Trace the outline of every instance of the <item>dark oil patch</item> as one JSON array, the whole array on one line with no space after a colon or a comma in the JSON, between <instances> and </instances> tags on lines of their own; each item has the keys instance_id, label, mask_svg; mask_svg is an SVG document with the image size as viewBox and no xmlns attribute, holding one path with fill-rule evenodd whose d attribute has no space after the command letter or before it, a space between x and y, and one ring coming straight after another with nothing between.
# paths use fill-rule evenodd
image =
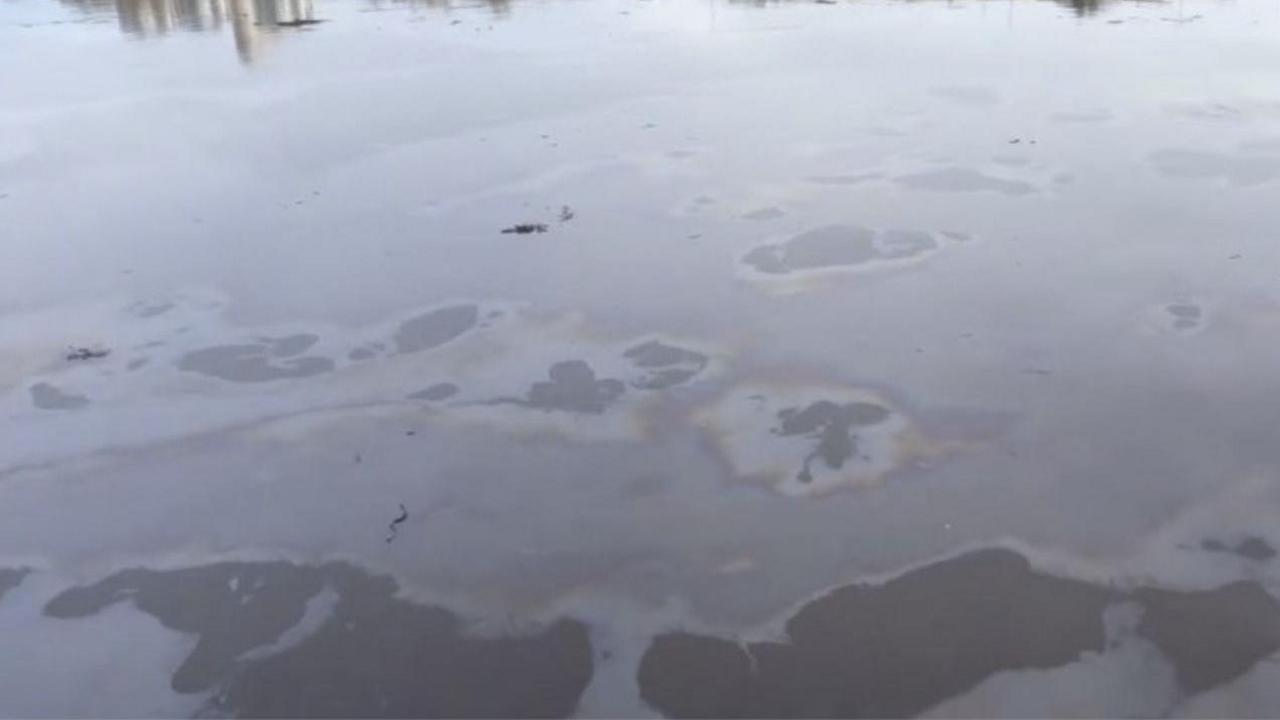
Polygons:
<instances>
[{"instance_id":1,"label":"dark oil patch","mask_svg":"<svg viewBox=\"0 0 1280 720\"><path fill-rule=\"evenodd\" d=\"M593 656L586 625L565 619L518 636L474 637L459 617L448 610L401 599L395 581L342 562L309 567L285 562L232 562L168 571L127 569L92 585L72 588L51 599L44 613L53 618L86 618L116 603L128 601L169 628L195 636L194 647L172 676L172 688L181 693L215 691L202 714L262 717L562 717L572 714L593 672ZM264 656L249 654L255 648L268 648L303 619L308 602L328 587L338 598L331 614L314 632L292 646Z\"/></svg>"}]
</instances>

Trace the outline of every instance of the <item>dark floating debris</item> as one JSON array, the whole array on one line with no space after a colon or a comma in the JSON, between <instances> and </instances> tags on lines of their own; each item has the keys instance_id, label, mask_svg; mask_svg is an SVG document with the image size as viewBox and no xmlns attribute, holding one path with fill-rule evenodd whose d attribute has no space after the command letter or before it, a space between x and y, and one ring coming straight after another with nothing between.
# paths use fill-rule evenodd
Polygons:
<instances>
[{"instance_id":1,"label":"dark floating debris","mask_svg":"<svg viewBox=\"0 0 1280 720\"><path fill-rule=\"evenodd\" d=\"M544 233L548 231L548 226L543 223L522 223L506 228L501 231L504 234L523 234Z\"/></svg>"},{"instance_id":2,"label":"dark floating debris","mask_svg":"<svg viewBox=\"0 0 1280 720\"><path fill-rule=\"evenodd\" d=\"M561 207L559 215L559 221L563 223L571 220L575 217L575 213L571 207L567 205Z\"/></svg>"},{"instance_id":3,"label":"dark floating debris","mask_svg":"<svg viewBox=\"0 0 1280 720\"><path fill-rule=\"evenodd\" d=\"M303 27L317 25L326 21L322 19L297 19L293 20L279 21L275 23L277 27Z\"/></svg>"},{"instance_id":4,"label":"dark floating debris","mask_svg":"<svg viewBox=\"0 0 1280 720\"><path fill-rule=\"evenodd\" d=\"M400 514L393 519L388 525L388 534L385 542L390 543L396 538L398 530L398 525L404 523L408 518L408 514L407 509L403 503L399 503Z\"/></svg>"},{"instance_id":5,"label":"dark floating debris","mask_svg":"<svg viewBox=\"0 0 1280 720\"><path fill-rule=\"evenodd\" d=\"M66 356L66 361L79 361L104 358L110 354L111 350L103 348L93 348L81 346L73 346L68 348Z\"/></svg>"}]
</instances>

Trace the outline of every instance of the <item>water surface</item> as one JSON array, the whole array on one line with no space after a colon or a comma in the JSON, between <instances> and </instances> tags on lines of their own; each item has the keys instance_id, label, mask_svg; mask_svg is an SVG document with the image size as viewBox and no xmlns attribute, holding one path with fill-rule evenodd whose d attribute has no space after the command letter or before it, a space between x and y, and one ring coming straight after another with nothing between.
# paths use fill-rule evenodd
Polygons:
<instances>
[{"instance_id":1,"label":"water surface","mask_svg":"<svg viewBox=\"0 0 1280 720\"><path fill-rule=\"evenodd\" d=\"M1271 2L513 0L509 2L318 0L0 0L0 461L0 716L807 716L1220 716L1280 714L1280 565L1280 275L1280 12Z\"/></svg>"}]
</instances>

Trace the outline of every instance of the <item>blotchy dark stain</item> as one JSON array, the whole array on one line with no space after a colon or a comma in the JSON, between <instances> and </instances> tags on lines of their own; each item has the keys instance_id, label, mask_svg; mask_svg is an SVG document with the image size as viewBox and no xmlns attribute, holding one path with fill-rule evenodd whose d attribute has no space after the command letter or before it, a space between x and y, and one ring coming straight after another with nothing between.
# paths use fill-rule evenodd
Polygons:
<instances>
[{"instance_id":1,"label":"blotchy dark stain","mask_svg":"<svg viewBox=\"0 0 1280 720\"><path fill-rule=\"evenodd\" d=\"M1099 123L1108 121L1112 118L1112 114L1107 111L1100 111L1078 112L1067 111L1054 113L1050 115L1050 119L1059 123Z\"/></svg>"},{"instance_id":2,"label":"blotchy dark stain","mask_svg":"<svg viewBox=\"0 0 1280 720\"><path fill-rule=\"evenodd\" d=\"M29 569L23 568L0 568L0 599L1 601L7 592L19 586L29 572Z\"/></svg>"},{"instance_id":3,"label":"blotchy dark stain","mask_svg":"<svg viewBox=\"0 0 1280 720\"><path fill-rule=\"evenodd\" d=\"M1165 310L1172 319L1173 328L1179 330L1191 330L1200 326L1204 313L1200 306L1189 303L1178 303L1165 306Z\"/></svg>"},{"instance_id":4,"label":"blotchy dark stain","mask_svg":"<svg viewBox=\"0 0 1280 720\"><path fill-rule=\"evenodd\" d=\"M301 354L312 347L319 339L318 335L304 333L266 340L270 343L271 354L276 357L293 357Z\"/></svg>"},{"instance_id":5,"label":"blotchy dark stain","mask_svg":"<svg viewBox=\"0 0 1280 720\"><path fill-rule=\"evenodd\" d=\"M363 347L351 350L348 354L348 359L354 361L361 361L371 359L376 357L376 353L372 349Z\"/></svg>"},{"instance_id":6,"label":"blotchy dark stain","mask_svg":"<svg viewBox=\"0 0 1280 720\"><path fill-rule=\"evenodd\" d=\"M1144 588L1131 592L1038 572L1018 553L1003 549L983 549L928 565L879 585L857 584L840 588L804 606L785 624L785 641L743 643L711 636L674 632L658 636L643 657L637 675L643 700L670 717L907 717L969 690L991 675L1004 670L1053 668L1076 660L1084 652L1101 652L1106 644L1102 612L1112 603L1134 601L1144 609L1139 631L1171 659L1183 689L1196 693L1240 676L1262 658L1280 649L1280 606L1256 583L1236 583L1213 591L1189 592Z\"/></svg>"},{"instance_id":7,"label":"blotchy dark stain","mask_svg":"<svg viewBox=\"0 0 1280 720\"><path fill-rule=\"evenodd\" d=\"M830 469L840 469L848 459L853 456L857 448L856 436L853 431L855 427L877 424L889 419L890 411L882 406L865 402L854 402L841 405L827 400L820 400L802 408L789 408L778 411L779 425L773 432L785 436L801 435L817 439L816 447L805 459L796 478L803 482L812 482L811 462L820 458Z\"/></svg>"},{"instance_id":8,"label":"blotchy dark stain","mask_svg":"<svg viewBox=\"0 0 1280 720\"><path fill-rule=\"evenodd\" d=\"M1276 550L1262 538L1251 535L1244 538L1233 546L1216 539L1206 539L1201 542L1201 547L1204 551L1234 554L1246 559L1258 562L1268 561L1276 555Z\"/></svg>"},{"instance_id":9,"label":"blotchy dark stain","mask_svg":"<svg viewBox=\"0 0 1280 720\"><path fill-rule=\"evenodd\" d=\"M879 260L907 259L937 249L937 242L927 233L915 231L889 230L878 233L870 229L858 226L832 225L805 232L782 243L763 245L749 251L743 258L743 262L765 274L784 274L792 272L825 268L858 266Z\"/></svg>"},{"instance_id":10,"label":"blotchy dark stain","mask_svg":"<svg viewBox=\"0 0 1280 720\"><path fill-rule=\"evenodd\" d=\"M184 693L216 690L203 713L249 717L559 717L571 715L593 672L593 658L586 625L565 619L526 635L485 638L469 636L460 618L445 609L400 600L396 582L345 563L305 566L282 562L232 563L168 571L126 570L89 586L70 589L53 598L44 609L48 617L73 618L91 615L114 603L128 601L172 629L196 635L196 646L171 678L174 690ZM268 647L302 619L308 602L327 587L337 596L332 613L310 635L271 654L246 654L249 650Z\"/></svg>"},{"instance_id":11,"label":"blotchy dark stain","mask_svg":"<svg viewBox=\"0 0 1280 720\"><path fill-rule=\"evenodd\" d=\"M564 411L591 414L601 414L625 392L625 385L617 379L598 379L589 364L581 360L569 360L556 363L548 370L549 381L533 383L524 400L503 400L498 402L518 404L546 411Z\"/></svg>"},{"instance_id":12,"label":"blotchy dark stain","mask_svg":"<svg viewBox=\"0 0 1280 720\"><path fill-rule=\"evenodd\" d=\"M30 387L29 392L35 407L47 410L69 410L82 408L89 404L89 400L86 396L75 393L66 392L49 383L41 382Z\"/></svg>"},{"instance_id":13,"label":"blotchy dark stain","mask_svg":"<svg viewBox=\"0 0 1280 720\"><path fill-rule=\"evenodd\" d=\"M864 173L862 174L830 175L814 176L807 177L807 180L812 183L822 185L853 185L878 179L884 176L880 173Z\"/></svg>"},{"instance_id":14,"label":"blotchy dark stain","mask_svg":"<svg viewBox=\"0 0 1280 720\"><path fill-rule=\"evenodd\" d=\"M937 243L931 235L922 231L889 229L881 232L877 235L877 248L881 258L890 260L914 257L937 248Z\"/></svg>"},{"instance_id":15,"label":"blotchy dark stain","mask_svg":"<svg viewBox=\"0 0 1280 720\"><path fill-rule=\"evenodd\" d=\"M1280 157L1251 151L1244 151L1230 154L1226 153L1178 149L1168 149L1155 151L1148 157L1157 171L1168 176L1182 178L1223 180L1238 186L1247 186L1265 183L1280 178Z\"/></svg>"},{"instance_id":16,"label":"blotchy dark stain","mask_svg":"<svg viewBox=\"0 0 1280 720\"><path fill-rule=\"evenodd\" d=\"M179 360L178 367L182 370L206 375L232 382L264 382L308 377L332 371L336 364L330 359L316 356L300 357L277 363L272 362L270 355L275 354L276 340L268 340L261 343L210 347L188 353ZM285 351L293 350L302 343L294 338L285 338Z\"/></svg>"},{"instance_id":17,"label":"blotchy dark stain","mask_svg":"<svg viewBox=\"0 0 1280 720\"><path fill-rule=\"evenodd\" d=\"M898 183L911 189L945 192L974 192L991 191L1013 196L1025 195L1035 192L1035 188L1026 182L1014 180L1009 180L988 176L974 170L964 168L953 167L907 175L894 178Z\"/></svg>"},{"instance_id":18,"label":"blotchy dark stain","mask_svg":"<svg viewBox=\"0 0 1280 720\"><path fill-rule=\"evenodd\" d=\"M174 307L173 303L167 302L150 303L144 302L137 302L130 308L135 316L142 318L149 318L158 316L167 312Z\"/></svg>"},{"instance_id":19,"label":"blotchy dark stain","mask_svg":"<svg viewBox=\"0 0 1280 720\"><path fill-rule=\"evenodd\" d=\"M149 363L149 358L135 358L126 365L126 370L133 371L141 368Z\"/></svg>"},{"instance_id":20,"label":"blotchy dark stain","mask_svg":"<svg viewBox=\"0 0 1280 720\"><path fill-rule=\"evenodd\" d=\"M401 353L409 353L432 349L451 341L476 326L479 320L479 308L472 303L441 308L420 315L401 323L394 337L397 350Z\"/></svg>"},{"instance_id":21,"label":"blotchy dark stain","mask_svg":"<svg viewBox=\"0 0 1280 720\"><path fill-rule=\"evenodd\" d=\"M1200 318L1202 314L1202 310L1199 306L1190 304L1172 304L1165 307L1167 312L1176 318L1192 320Z\"/></svg>"},{"instance_id":22,"label":"blotchy dark stain","mask_svg":"<svg viewBox=\"0 0 1280 720\"><path fill-rule=\"evenodd\" d=\"M941 86L930 89L930 93L938 97L954 101L962 104L976 106L988 106L1000 103L1000 97L993 89L979 86Z\"/></svg>"},{"instance_id":23,"label":"blotchy dark stain","mask_svg":"<svg viewBox=\"0 0 1280 720\"><path fill-rule=\"evenodd\" d=\"M638 389L649 390L661 390L686 382L703 371L710 360L702 353L652 340L634 346L624 351L624 356L636 366L650 371L642 378L632 381L632 386Z\"/></svg>"},{"instance_id":24,"label":"blotchy dark stain","mask_svg":"<svg viewBox=\"0 0 1280 720\"><path fill-rule=\"evenodd\" d=\"M432 401L439 401L447 399L458 393L460 389L456 384L447 382L441 382L433 385L423 390L413 393L408 396L411 399L418 399Z\"/></svg>"},{"instance_id":25,"label":"blotchy dark stain","mask_svg":"<svg viewBox=\"0 0 1280 720\"><path fill-rule=\"evenodd\" d=\"M787 214L779 208L770 206L745 213L740 217L744 220L763 221L777 219L783 217Z\"/></svg>"}]
</instances>

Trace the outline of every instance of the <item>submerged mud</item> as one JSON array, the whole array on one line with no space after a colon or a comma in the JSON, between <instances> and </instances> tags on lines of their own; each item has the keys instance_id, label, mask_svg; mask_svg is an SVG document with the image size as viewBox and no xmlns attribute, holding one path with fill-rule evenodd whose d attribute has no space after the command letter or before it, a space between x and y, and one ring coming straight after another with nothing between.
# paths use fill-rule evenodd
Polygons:
<instances>
[{"instance_id":1,"label":"submerged mud","mask_svg":"<svg viewBox=\"0 0 1280 720\"><path fill-rule=\"evenodd\" d=\"M685 631L660 634L643 656L637 676L643 699L653 707L670 717L903 717L918 714L937 703L970 690L987 677L1004 670L1053 668L1107 648L1103 613L1112 604L1135 602L1143 613L1137 633L1151 642L1173 663L1181 689L1191 695L1236 678L1280 647L1280 605L1256 583L1238 582L1210 591L1179 591L1146 587L1130 590L1050 575L1034 569L1022 555L1006 549L983 549L923 567L878 585L858 584L843 587L805 605L787 621L782 639L747 643Z\"/></svg>"},{"instance_id":2,"label":"submerged mud","mask_svg":"<svg viewBox=\"0 0 1280 720\"><path fill-rule=\"evenodd\" d=\"M64 591L49 601L44 612L53 619L91 616L116 603L128 602L171 629L193 635L196 644L172 676L172 688L179 693L210 693L207 712L253 717L563 717L571 714L592 675L593 660L586 625L565 619L524 634L484 637L470 633L464 620L448 610L400 599L395 581L341 562L310 566L281 562L229 562L176 570L127 569L90 585Z\"/></svg>"}]
</instances>

